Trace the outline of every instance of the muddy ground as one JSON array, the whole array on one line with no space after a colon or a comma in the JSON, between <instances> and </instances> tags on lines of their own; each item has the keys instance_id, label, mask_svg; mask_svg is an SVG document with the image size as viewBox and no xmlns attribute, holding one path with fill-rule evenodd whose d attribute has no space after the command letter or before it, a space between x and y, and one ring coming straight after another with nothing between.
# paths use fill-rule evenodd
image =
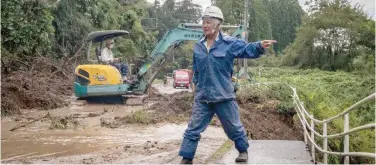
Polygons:
<instances>
[{"instance_id":1,"label":"muddy ground","mask_svg":"<svg viewBox=\"0 0 376 165\"><path fill-rule=\"evenodd\" d=\"M149 99L155 101L146 101L146 104L138 106L129 106L122 104L99 104L89 103L83 100L76 100L73 96L69 100L69 105L64 107L50 110L30 109L21 109L19 114L5 117L2 118L2 159L1 163L47 163L51 164L60 163L178 163L181 159L176 155L180 146L182 136L187 124L188 114L181 120L174 123L162 120L163 113L153 109L155 102L162 97L168 98L187 94L188 92L170 95L161 95L157 93L151 95ZM196 163L205 163L216 150L226 141L226 137L221 128L210 126L203 135L202 140L203 144L199 146ZM178 113L173 112L170 116L173 116ZM158 114L158 121L155 115L151 114ZM176 89L177 93L182 90ZM154 90L165 90L159 88ZM179 114L184 111L178 111Z\"/></svg>"},{"instance_id":2,"label":"muddy ground","mask_svg":"<svg viewBox=\"0 0 376 165\"><path fill-rule=\"evenodd\" d=\"M145 97L143 106L129 106L122 104L101 104L89 103L64 94L60 94L63 104L61 108L48 109L44 108L25 109L21 108L17 114L2 118L1 154L3 163L47 163L51 164L62 163L155 163L178 163L180 159L177 155L181 142L182 136L190 117L193 99L192 91L184 89L174 89L168 85L156 84L149 92L149 96ZM276 111L277 101L271 100L263 103L253 102L239 105L242 121L250 138L257 139L301 140L301 136L295 127L291 116L282 115ZM215 117L208 129L203 133L197 153L195 163L206 163L227 140L226 136L223 131L217 118Z\"/></svg>"}]
</instances>

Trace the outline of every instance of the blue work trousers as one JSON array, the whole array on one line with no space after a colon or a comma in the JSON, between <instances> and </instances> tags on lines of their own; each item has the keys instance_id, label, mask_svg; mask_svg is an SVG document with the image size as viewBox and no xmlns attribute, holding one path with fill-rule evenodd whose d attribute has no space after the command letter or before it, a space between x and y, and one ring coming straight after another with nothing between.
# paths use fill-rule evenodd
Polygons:
<instances>
[{"instance_id":1,"label":"blue work trousers","mask_svg":"<svg viewBox=\"0 0 376 165\"><path fill-rule=\"evenodd\" d=\"M235 148L240 152L246 152L249 146L247 137L246 132L241 122L238 110L238 106L236 100L228 100L230 101L225 101L213 103L208 103L196 101L194 102L192 115L187 129L185 130L184 137L179 153L179 156L186 158L193 159L198 145L198 142L201 136L200 135L207 127L210 123L215 113L219 119L226 134L235 144Z\"/></svg>"},{"instance_id":2,"label":"blue work trousers","mask_svg":"<svg viewBox=\"0 0 376 165\"><path fill-rule=\"evenodd\" d=\"M117 68L121 74L123 76L121 77L127 76L127 73L128 69L126 64L120 63L112 63L111 65Z\"/></svg>"}]
</instances>

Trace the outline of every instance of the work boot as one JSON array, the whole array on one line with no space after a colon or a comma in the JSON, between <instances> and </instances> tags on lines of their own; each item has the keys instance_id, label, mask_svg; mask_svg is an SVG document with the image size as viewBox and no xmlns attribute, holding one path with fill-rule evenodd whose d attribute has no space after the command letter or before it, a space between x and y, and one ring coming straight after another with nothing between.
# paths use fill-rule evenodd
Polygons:
<instances>
[{"instance_id":1,"label":"work boot","mask_svg":"<svg viewBox=\"0 0 376 165\"><path fill-rule=\"evenodd\" d=\"M128 82L127 77L128 76L122 76L122 79L124 84Z\"/></svg>"},{"instance_id":2,"label":"work boot","mask_svg":"<svg viewBox=\"0 0 376 165\"><path fill-rule=\"evenodd\" d=\"M239 153L238 157L235 159L235 162L247 162L248 160L248 152L246 151L247 152L243 152Z\"/></svg>"},{"instance_id":3,"label":"work boot","mask_svg":"<svg viewBox=\"0 0 376 165\"><path fill-rule=\"evenodd\" d=\"M192 160L193 159L183 158L180 163L181 164L193 164Z\"/></svg>"}]
</instances>

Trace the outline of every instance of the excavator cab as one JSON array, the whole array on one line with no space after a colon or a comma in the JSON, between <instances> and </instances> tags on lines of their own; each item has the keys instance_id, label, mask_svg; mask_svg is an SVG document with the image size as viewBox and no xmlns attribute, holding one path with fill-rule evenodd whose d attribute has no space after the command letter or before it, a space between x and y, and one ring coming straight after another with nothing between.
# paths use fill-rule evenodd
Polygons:
<instances>
[{"instance_id":1,"label":"excavator cab","mask_svg":"<svg viewBox=\"0 0 376 165\"><path fill-rule=\"evenodd\" d=\"M76 80L74 83L74 90L76 97L80 98L84 98L96 96L115 96L122 95L128 92L129 84L123 84L122 77L118 69L110 65L106 65L101 63L100 58L103 42L108 39L112 39L116 37L123 36L130 33L128 31L120 30L110 30L106 31L98 31L90 33L87 37L86 40L89 46L88 45L87 60L93 64L78 65L75 69L75 74ZM94 59L91 54L92 50L91 48L93 44L98 44L99 42L99 46L95 48L95 52Z\"/></svg>"}]
</instances>

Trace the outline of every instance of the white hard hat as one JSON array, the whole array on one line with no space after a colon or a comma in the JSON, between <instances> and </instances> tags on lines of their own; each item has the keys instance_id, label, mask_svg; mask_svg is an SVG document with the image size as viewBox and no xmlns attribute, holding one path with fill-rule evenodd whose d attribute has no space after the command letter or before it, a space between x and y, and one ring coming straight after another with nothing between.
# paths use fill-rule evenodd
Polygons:
<instances>
[{"instance_id":1,"label":"white hard hat","mask_svg":"<svg viewBox=\"0 0 376 165\"><path fill-rule=\"evenodd\" d=\"M222 22L224 21L223 14L219 8L215 6L208 6L203 13L202 19L204 17L209 17L216 18L220 20Z\"/></svg>"}]
</instances>

